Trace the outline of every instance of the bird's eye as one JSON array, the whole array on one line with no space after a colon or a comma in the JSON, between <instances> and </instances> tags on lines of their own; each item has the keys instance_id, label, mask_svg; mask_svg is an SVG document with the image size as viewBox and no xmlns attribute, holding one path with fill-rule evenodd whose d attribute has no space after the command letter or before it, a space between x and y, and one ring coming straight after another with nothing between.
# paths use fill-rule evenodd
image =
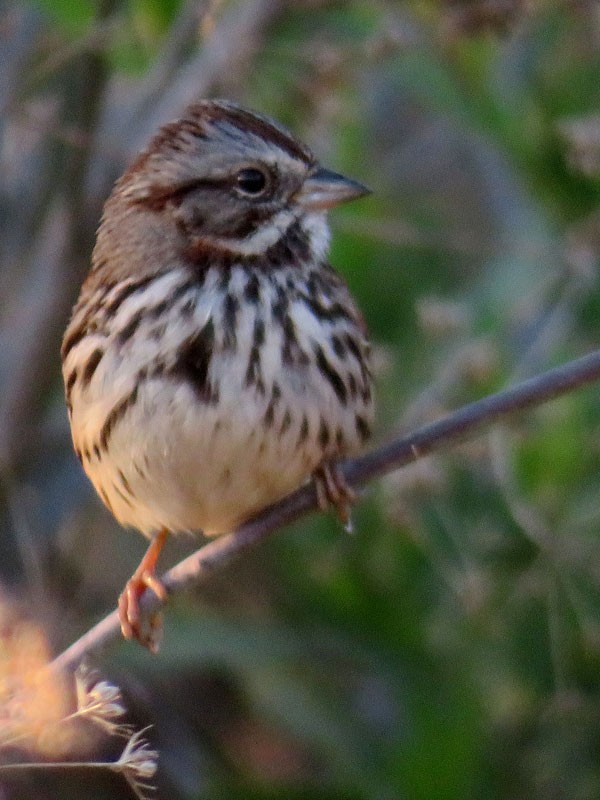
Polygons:
<instances>
[{"instance_id":1,"label":"bird's eye","mask_svg":"<svg viewBox=\"0 0 600 800\"><path fill-rule=\"evenodd\" d=\"M266 174L262 171L256 168L244 168L237 173L236 178L236 187L242 194L250 196L258 196L263 193L268 183Z\"/></svg>"}]
</instances>

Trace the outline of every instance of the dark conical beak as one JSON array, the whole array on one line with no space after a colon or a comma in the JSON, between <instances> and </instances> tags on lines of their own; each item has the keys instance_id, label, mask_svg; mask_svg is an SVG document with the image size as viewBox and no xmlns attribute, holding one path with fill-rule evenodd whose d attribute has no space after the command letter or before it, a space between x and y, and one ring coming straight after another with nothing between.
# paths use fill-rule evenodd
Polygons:
<instances>
[{"instance_id":1,"label":"dark conical beak","mask_svg":"<svg viewBox=\"0 0 600 800\"><path fill-rule=\"evenodd\" d=\"M370 190L361 184L323 167L319 167L315 172L308 177L295 197L296 202L303 207L310 210L324 210L345 202L370 194Z\"/></svg>"}]
</instances>

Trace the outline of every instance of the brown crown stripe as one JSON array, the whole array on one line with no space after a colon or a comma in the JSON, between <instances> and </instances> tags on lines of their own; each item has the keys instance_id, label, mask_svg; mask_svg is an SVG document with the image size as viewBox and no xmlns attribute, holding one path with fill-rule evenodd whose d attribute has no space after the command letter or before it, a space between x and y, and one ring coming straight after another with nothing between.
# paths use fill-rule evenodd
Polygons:
<instances>
[{"instance_id":1,"label":"brown crown stripe","mask_svg":"<svg viewBox=\"0 0 600 800\"><path fill-rule=\"evenodd\" d=\"M150 158L159 154L181 150L182 134L196 138L201 142L209 140L215 136L210 129L210 123L226 132L237 129L237 136L245 137L249 134L271 143L292 157L310 165L315 164L315 157L308 148L297 141L289 132L263 117L235 106L223 103L207 102L193 105L188 108L185 117L162 126L158 133L154 136L145 150L135 159L118 183L122 185L128 177L142 170Z\"/></svg>"},{"instance_id":2,"label":"brown crown stripe","mask_svg":"<svg viewBox=\"0 0 600 800\"><path fill-rule=\"evenodd\" d=\"M314 162L314 157L310 151L299 143L291 134L259 115L228 104L213 103L205 105L199 104L190 108L186 120L193 122L197 119L201 124L204 119L222 126L222 122L229 126L236 126L244 138L249 134L272 143L292 157L310 164ZM202 130L203 135L207 134Z\"/></svg>"}]
</instances>

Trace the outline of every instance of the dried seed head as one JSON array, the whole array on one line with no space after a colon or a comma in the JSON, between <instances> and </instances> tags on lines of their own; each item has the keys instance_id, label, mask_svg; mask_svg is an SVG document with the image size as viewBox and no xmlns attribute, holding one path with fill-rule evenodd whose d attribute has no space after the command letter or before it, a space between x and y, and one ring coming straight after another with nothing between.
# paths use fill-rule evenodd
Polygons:
<instances>
[{"instance_id":1,"label":"dried seed head","mask_svg":"<svg viewBox=\"0 0 600 800\"><path fill-rule=\"evenodd\" d=\"M159 753L153 749L144 735L149 728L147 727L133 734L127 743L118 761L111 766L113 770L122 774L140 800L145 800L154 789L150 781L156 773Z\"/></svg>"},{"instance_id":2,"label":"dried seed head","mask_svg":"<svg viewBox=\"0 0 600 800\"><path fill-rule=\"evenodd\" d=\"M97 673L81 665L75 674L77 702L78 709L76 714L80 718L85 718L104 729L109 735L131 736L133 728L128 724L116 721L125 715L126 709L123 703L120 689L105 679L98 679Z\"/></svg>"}]
</instances>

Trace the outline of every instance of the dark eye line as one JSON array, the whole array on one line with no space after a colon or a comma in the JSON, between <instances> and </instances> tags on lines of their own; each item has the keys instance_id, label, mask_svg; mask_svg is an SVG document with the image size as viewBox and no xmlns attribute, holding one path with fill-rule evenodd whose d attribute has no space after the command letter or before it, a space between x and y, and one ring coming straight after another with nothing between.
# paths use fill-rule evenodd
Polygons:
<instances>
[{"instance_id":1,"label":"dark eye line","mask_svg":"<svg viewBox=\"0 0 600 800\"><path fill-rule=\"evenodd\" d=\"M172 194L173 195L184 196L196 190L197 189L218 187L227 183L227 179L217 179L203 178L193 180L185 184L180 185Z\"/></svg>"},{"instance_id":2,"label":"dark eye line","mask_svg":"<svg viewBox=\"0 0 600 800\"><path fill-rule=\"evenodd\" d=\"M236 171L233 175L220 178L202 178L193 180L185 184L180 185L174 190L165 193L165 199L172 199L180 202L183 197L197 189L206 188L220 188L229 189L237 187L237 177L243 169L255 169L265 174L266 179L268 183L272 183L274 180L273 172L265 167L257 167L253 165L247 167L243 167Z\"/></svg>"},{"instance_id":3,"label":"dark eye line","mask_svg":"<svg viewBox=\"0 0 600 800\"><path fill-rule=\"evenodd\" d=\"M168 202L178 207L183 201L188 194L199 188L210 187L219 185L224 182L220 180L202 179L196 179L171 189L157 187L146 197L135 201L134 205L140 205L154 211L162 211Z\"/></svg>"},{"instance_id":4,"label":"dark eye line","mask_svg":"<svg viewBox=\"0 0 600 800\"><path fill-rule=\"evenodd\" d=\"M265 199L271 195L271 188L274 184L276 176L273 170L265 166L257 167L250 164L239 169L232 175L220 178L198 178L182 184L173 189L162 189L158 187L146 198L134 201L136 205L140 205L155 211L161 211L168 202L178 207L189 194L198 189L209 188L219 188L231 191L237 189L237 175L245 168L257 169L265 173L267 180L267 189L261 195L257 195L256 199ZM253 196L248 193L248 197Z\"/></svg>"}]
</instances>

